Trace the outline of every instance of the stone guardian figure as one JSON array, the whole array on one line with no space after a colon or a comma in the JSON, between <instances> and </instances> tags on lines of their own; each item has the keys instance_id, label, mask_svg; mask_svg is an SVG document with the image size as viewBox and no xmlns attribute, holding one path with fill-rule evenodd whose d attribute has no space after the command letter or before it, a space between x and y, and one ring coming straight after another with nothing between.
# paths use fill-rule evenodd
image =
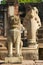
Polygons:
<instances>
[{"instance_id":1,"label":"stone guardian figure","mask_svg":"<svg viewBox=\"0 0 43 65\"><path fill-rule=\"evenodd\" d=\"M41 22L40 18L38 14L38 9L35 7L31 8L29 9L31 10L28 10L24 19L23 22L24 27L27 29L27 37L28 43L33 43L33 44L37 43L36 40L36 34L37 30L41 27Z\"/></svg>"},{"instance_id":2,"label":"stone guardian figure","mask_svg":"<svg viewBox=\"0 0 43 65\"><path fill-rule=\"evenodd\" d=\"M8 43L8 56L11 56L12 58L13 54L13 43L15 45L16 55L18 57L22 55L21 50L22 46L21 35L21 23L19 15L19 11L18 8L19 8L18 4L17 4L13 6L9 6L8 9L8 16L9 20L8 24L9 22L8 31L7 39Z\"/></svg>"}]
</instances>

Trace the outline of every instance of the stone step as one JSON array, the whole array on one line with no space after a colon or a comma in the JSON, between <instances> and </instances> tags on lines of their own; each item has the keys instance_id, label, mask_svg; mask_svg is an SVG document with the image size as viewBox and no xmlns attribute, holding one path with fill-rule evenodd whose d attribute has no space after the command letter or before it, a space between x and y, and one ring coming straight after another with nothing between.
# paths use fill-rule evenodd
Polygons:
<instances>
[{"instance_id":1,"label":"stone step","mask_svg":"<svg viewBox=\"0 0 43 65\"><path fill-rule=\"evenodd\" d=\"M43 65L43 60L36 60L35 63L35 65Z\"/></svg>"},{"instance_id":2,"label":"stone step","mask_svg":"<svg viewBox=\"0 0 43 65\"><path fill-rule=\"evenodd\" d=\"M18 63L14 64L10 63L5 64L7 63L2 63L1 59L0 61L0 65L43 65L43 60L34 60L36 61L30 60L23 60L22 63Z\"/></svg>"},{"instance_id":3,"label":"stone step","mask_svg":"<svg viewBox=\"0 0 43 65\"><path fill-rule=\"evenodd\" d=\"M38 30L37 32L38 36L39 34L43 34L43 30Z\"/></svg>"},{"instance_id":4,"label":"stone step","mask_svg":"<svg viewBox=\"0 0 43 65\"><path fill-rule=\"evenodd\" d=\"M41 35L43 36L43 33L39 33L38 36L42 36Z\"/></svg>"},{"instance_id":5,"label":"stone step","mask_svg":"<svg viewBox=\"0 0 43 65\"><path fill-rule=\"evenodd\" d=\"M43 34L39 34L38 36L37 34L38 39L42 39L43 38Z\"/></svg>"},{"instance_id":6,"label":"stone step","mask_svg":"<svg viewBox=\"0 0 43 65\"><path fill-rule=\"evenodd\" d=\"M38 43L43 43L43 38L39 39L38 38Z\"/></svg>"},{"instance_id":7,"label":"stone step","mask_svg":"<svg viewBox=\"0 0 43 65\"><path fill-rule=\"evenodd\" d=\"M17 64L10 63L5 64L7 63L1 63L1 65L35 65L35 62L32 60L23 60L22 63L15 63Z\"/></svg>"},{"instance_id":8,"label":"stone step","mask_svg":"<svg viewBox=\"0 0 43 65\"><path fill-rule=\"evenodd\" d=\"M40 54L42 56L42 53L43 53L43 43L39 43L38 47L39 47L40 50L39 50L40 52L39 53ZM41 49L40 48L41 48ZM41 50L41 51L40 51ZM42 53L41 52L42 52ZM41 53L41 54L40 54Z\"/></svg>"},{"instance_id":9,"label":"stone step","mask_svg":"<svg viewBox=\"0 0 43 65\"><path fill-rule=\"evenodd\" d=\"M38 30L37 34L38 40L39 43L43 43L43 24L42 27Z\"/></svg>"}]
</instances>

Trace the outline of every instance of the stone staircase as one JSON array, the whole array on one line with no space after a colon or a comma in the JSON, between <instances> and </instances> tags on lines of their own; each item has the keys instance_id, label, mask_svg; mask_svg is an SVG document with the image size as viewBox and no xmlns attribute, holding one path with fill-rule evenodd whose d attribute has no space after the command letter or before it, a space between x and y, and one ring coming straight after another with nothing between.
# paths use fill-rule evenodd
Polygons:
<instances>
[{"instance_id":1,"label":"stone staircase","mask_svg":"<svg viewBox=\"0 0 43 65\"><path fill-rule=\"evenodd\" d=\"M43 43L43 22L42 25L40 29L39 28L37 36L38 38L38 43Z\"/></svg>"},{"instance_id":2,"label":"stone staircase","mask_svg":"<svg viewBox=\"0 0 43 65\"><path fill-rule=\"evenodd\" d=\"M38 34L37 34L39 47L39 59L42 60L43 60L43 22L42 25L40 29L38 30Z\"/></svg>"}]
</instances>

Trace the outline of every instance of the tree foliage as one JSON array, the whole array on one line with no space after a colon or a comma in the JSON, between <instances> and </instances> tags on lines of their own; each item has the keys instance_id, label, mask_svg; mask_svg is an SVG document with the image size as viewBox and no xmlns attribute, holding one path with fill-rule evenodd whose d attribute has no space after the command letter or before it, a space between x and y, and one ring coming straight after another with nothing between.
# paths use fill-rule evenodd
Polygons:
<instances>
[{"instance_id":1,"label":"tree foliage","mask_svg":"<svg viewBox=\"0 0 43 65\"><path fill-rule=\"evenodd\" d=\"M38 3L43 2L43 0L18 0L19 3Z\"/></svg>"}]
</instances>

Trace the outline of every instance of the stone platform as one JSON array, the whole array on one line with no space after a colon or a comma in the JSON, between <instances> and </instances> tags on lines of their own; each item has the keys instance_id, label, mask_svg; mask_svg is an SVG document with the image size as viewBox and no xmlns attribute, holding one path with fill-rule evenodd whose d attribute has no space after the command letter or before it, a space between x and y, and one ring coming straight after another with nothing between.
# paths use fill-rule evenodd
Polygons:
<instances>
[{"instance_id":1,"label":"stone platform","mask_svg":"<svg viewBox=\"0 0 43 65\"><path fill-rule=\"evenodd\" d=\"M11 63L3 63L5 62L1 63L0 64L1 65L35 65L35 62L32 60L23 60L22 63L15 63L17 64Z\"/></svg>"},{"instance_id":2,"label":"stone platform","mask_svg":"<svg viewBox=\"0 0 43 65\"><path fill-rule=\"evenodd\" d=\"M22 50L23 59L26 60L37 60L38 58L38 49L34 47L35 48L31 47L30 48L26 47L23 47ZM5 59L3 58L7 57L8 51L6 48L2 48L2 50L0 47L0 59ZM15 57L15 48L13 48L13 54Z\"/></svg>"},{"instance_id":3,"label":"stone platform","mask_svg":"<svg viewBox=\"0 0 43 65\"><path fill-rule=\"evenodd\" d=\"M18 63L14 64L10 63L4 63L4 61L1 61L0 59L0 65L43 65L43 60L34 60L36 61L30 60L23 60L22 63ZM2 62L3 62L3 63L2 63Z\"/></svg>"},{"instance_id":4,"label":"stone platform","mask_svg":"<svg viewBox=\"0 0 43 65\"><path fill-rule=\"evenodd\" d=\"M5 61L4 59L5 63L22 63L23 59L23 57L21 56L19 57L5 57Z\"/></svg>"}]
</instances>

